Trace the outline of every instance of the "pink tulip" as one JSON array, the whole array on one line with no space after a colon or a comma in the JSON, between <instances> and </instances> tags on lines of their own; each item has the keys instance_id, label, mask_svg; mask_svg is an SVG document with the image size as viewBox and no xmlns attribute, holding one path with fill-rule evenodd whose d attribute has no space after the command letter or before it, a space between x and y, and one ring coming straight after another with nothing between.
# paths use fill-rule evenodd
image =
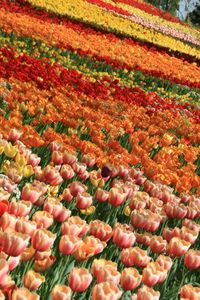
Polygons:
<instances>
[{"instance_id":1,"label":"pink tulip","mask_svg":"<svg viewBox=\"0 0 200 300\"><path fill-rule=\"evenodd\" d=\"M37 213L36 211L32 217L32 220L37 224L37 228L43 228L47 229L51 226L52 226L54 219L53 221L53 217L49 212L43 211L37 211Z\"/></svg>"},{"instance_id":2,"label":"pink tulip","mask_svg":"<svg viewBox=\"0 0 200 300\"><path fill-rule=\"evenodd\" d=\"M11 228L14 229L15 227L15 226L17 219L14 215L8 214L10 213L5 212L0 218L0 226L4 232L7 228Z\"/></svg>"},{"instance_id":3,"label":"pink tulip","mask_svg":"<svg viewBox=\"0 0 200 300\"><path fill-rule=\"evenodd\" d=\"M11 129L10 129L8 137L8 140L13 141L19 140L19 139L22 134L22 132L21 132L15 128Z\"/></svg>"},{"instance_id":4,"label":"pink tulip","mask_svg":"<svg viewBox=\"0 0 200 300\"><path fill-rule=\"evenodd\" d=\"M73 197L71 193L69 188L65 188L62 194L62 198L67 202L72 202L70 201L74 198Z\"/></svg>"},{"instance_id":5,"label":"pink tulip","mask_svg":"<svg viewBox=\"0 0 200 300\"><path fill-rule=\"evenodd\" d=\"M97 277L96 276L97 283L106 282L111 282L117 285L119 284L120 279L121 275L116 269L116 268L110 265L102 267L98 270Z\"/></svg>"},{"instance_id":6,"label":"pink tulip","mask_svg":"<svg viewBox=\"0 0 200 300\"><path fill-rule=\"evenodd\" d=\"M56 236L51 232L45 229L37 229L34 233L32 237L31 243L33 248L37 250L37 251L41 251L41 252L49 250L50 248L53 244L55 240Z\"/></svg>"},{"instance_id":7,"label":"pink tulip","mask_svg":"<svg viewBox=\"0 0 200 300\"><path fill-rule=\"evenodd\" d=\"M125 268L122 272L120 281L121 285L124 290L133 290L137 288L140 285L142 276L139 273L137 269L133 268Z\"/></svg>"},{"instance_id":8,"label":"pink tulip","mask_svg":"<svg viewBox=\"0 0 200 300\"><path fill-rule=\"evenodd\" d=\"M79 194L81 194L87 190L87 187L85 185L78 181L75 181L71 183L68 187L70 191L70 193L74 196L72 197L76 197Z\"/></svg>"},{"instance_id":9,"label":"pink tulip","mask_svg":"<svg viewBox=\"0 0 200 300\"><path fill-rule=\"evenodd\" d=\"M43 209L52 215L54 219L58 222L63 222L70 217L71 213L71 211L70 210L65 208L62 203L57 200L58 199L52 198L47 198L47 199L44 204Z\"/></svg>"},{"instance_id":10,"label":"pink tulip","mask_svg":"<svg viewBox=\"0 0 200 300\"><path fill-rule=\"evenodd\" d=\"M200 252L199 250L195 250L191 249L185 254L184 261L184 263L188 269L196 269L200 268Z\"/></svg>"},{"instance_id":11,"label":"pink tulip","mask_svg":"<svg viewBox=\"0 0 200 300\"><path fill-rule=\"evenodd\" d=\"M68 164L71 165L77 161L76 155L72 153L65 151L64 150L63 157L63 162L64 164Z\"/></svg>"},{"instance_id":12,"label":"pink tulip","mask_svg":"<svg viewBox=\"0 0 200 300\"><path fill-rule=\"evenodd\" d=\"M91 221L89 225L89 233L94 236L103 241L107 242L112 236L112 229L110 225L99 220L93 220L95 221Z\"/></svg>"},{"instance_id":13,"label":"pink tulip","mask_svg":"<svg viewBox=\"0 0 200 300\"><path fill-rule=\"evenodd\" d=\"M32 237L33 234L37 228L37 226L36 222L28 220L24 218L20 218L19 220L18 218L15 226L15 230L18 232L23 233L21 234L26 234L31 237Z\"/></svg>"},{"instance_id":14,"label":"pink tulip","mask_svg":"<svg viewBox=\"0 0 200 300\"><path fill-rule=\"evenodd\" d=\"M26 162L34 168L38 166L41 160L41 158L35 154L33 153L31 153L28 159L28 162Z\"/></svg>"},{"instance_id":15,"label":"pink tulip","mask_svg":"<svg viewBox=\"0 0 200 300\"><path fill-rule=\"evenodd\" d=\"M151 288L146 286L144 286L138 290L137 295L137 300L142 300L146 299L151 300L159 300L160 296L160 292L159 291L155 291Z\"/></svg>"},{"instance_id":16,"label":"pink tulip","mask_svg":"<svg viewBox=\"0 0 200 300\"><path fill-rule=\"evenodd\" d=\"M29 183L28 183L23 187L22 191L22 195L21 193L22 200L29 201L33 204L37 201L42 194L41 190L40 190L36 187Z\"/></svg>"},{"instance_id":17,"label":"pink tulip","mask_svg":"<svg viewBox=\"0 0 200 300\"><path fill-rule=\"evenodd\" d=\"M37 290L44 281L45 283L45 277L41 275L40 274L33 271L34 270L29 270L25 275L23 279L24 286L30 290L31 291Z\"/></svg>"},{"instance_id":18,"label":"pink tulip","mask_svg":"<svg viewBox=\"0 0 200 300\"><path fill-rule=\"evenodd\" d=\"M126 193L124 193L122 189L116 188L111 188L109 192L109 196L108 200L110 204L114 206L118 206L122 204L126 199Z\"/></svg>"},{"instance_id":19,"label":"pink tulip","mask_svg":"<svg viewBox=\"0 0 200 300\"><path fill-rule=\"evenodd\" d=\"M55 286L54 287L52 291L52 300L70 300L71 298L71 290L68 286L64 285L61 285L59 284Z\"/></svg>"},{"instance_id":20,"label":"pink tulip","mask_svg":"<svg viewBox=\"0 0 200 300\"><path fill-rule=\"evenodd\" d=\"M85 291L88 288L92 281L92 276L87 269L83 268L77 269L79 268L73 268L69 275L68 280L69 285L71 289L75 292L77 292L81 293Z\"/></svg>"},{"instance_id":21,"label":"pink tulip","mask_svg":"<svg viewBox=\"0 0 200 300\"><path fill-rule=\"evenodd\" d=\"M62 177L62 178L66 179L70 179L74 177L75 174L73 169L70 165L64 164L66 165L62 165L60 172L60 174Z\"/></svg>"},{"instance_id":22,"label":"pink tulip","mask_svg":"<svg viewBox=\"0 0 200 300\"><path fill-rule=\"evenodd\" d=\"M113 242L121 248L130 248L135 242L136 238L134 234L131 230L129 226L125 224L123 224L117 223L114 228L113 233Z\"/></svg>"},{"instance_id":23,"label":"pink tulip","mask_svg":"<svg viewBox=\"0 0 200 300\"><path fill-rule=\"evenodd\" d=\"M0 261L0 284L1 284L8 273L9 269L9 267L8 262L4 259L1 258Z\"/></svg>"},{"instance_id":24,"label":"pink tulip","mask_svg":"<svg viewBox=\"0 0 200 300\"><path fill-rule=\"evenodd\" d=\"M74 253L78 248L82 240L79 238L75 236L71 235L63 235L61 238L59 245L59 249L62 254L65 255L70 255Z\"/></svg>"},{"instance_id":25,"label":"pink tulip","mask_svg":"<svg viewBox=\"0 0 200 300\"><path fill-rule=\"evenodd\" d=\"M61 165L63 162L63 155L61 151L58 151L56 150L52 152L52 155L51 160L54 164L55 165Z\"/></svg>"},{"instance_id":26,"label":"pink tulip","mask_svg":"<svg viewBox=\"0 0 200 300\"><path fill-rule=\"evenodd\" d=\"M117 300L121 299L122 293L119 289L114 283L110 282L101 282L103 283L96 284L93 289L92 292L92 300Z\"/></svg>"},{"instance_id":27,"label":"pink tulip","mask_svg":"<svg viewBox=\"0 0 200 300\"><path fill-rule=\"evenodd\" d=\"M98 202L102 203L108 200L109 195L109 191L108 193L107 191L100 188L99 188L96 190L95 197L96 198Z\"/></svg>"},{"instance_id":28,"label":"pink tulip","mask_svg":"<svg viewBox=\"0 0 200 300\"><path fill-rule=\"evenodd\" d=\"M28 216L30 212L32 207L32 203L28 201L23 201L25 200L19 201L17 203L16 199L13 199L9 205L9 213L15 215L17 217L24 217Z\"/></svg>"},{"instance_id":29,"label":"pink tulip","mask_svg":"<svg viewBox=\"0 0 200 300\"><path fill-rule=\"evenodd\" d=\"M81 237L87 233L89 228L85 220L82 220L80 217L76 216L71 216L66 222L62 224L61 229L62 235L66 234Z\"/></svg>"},{"instance_id":30,"label":"pink tulip","mask_svg":"<svg viewBox=\"0 0 200 300\"><path fill-rule=\"evenodd\" d=\"M91 155L84 154L82 158L82 162L86 164L89 168L93 167L95 165L96 161L95 157L89 156Z\"/></svg>"},{"instance_id":31,"label":"pink tulip","mask_svg":"<svg viewBox=\"0 0 200 300\"><path fill-rule=\"evenodd\" d=\"M92 205L93 200L91 195L85 192L81 193L83 194L79 194L76 196L76 200L75 198L77 208L82 209L86 209Z\"/></svg>"},{"instance_id":32,"label":"pink tulip","mask_svg":"<svg viewBox=\"0 0 200 300\"><path fill-rule=\"evenodd\" d=\"M8 232L4 232L0 238L0 242L3 250L7 255L16 257L20 255L28 245L29 237L28 235L22 234L18 232L12 231Z\"/></svg>"}]
</instances>

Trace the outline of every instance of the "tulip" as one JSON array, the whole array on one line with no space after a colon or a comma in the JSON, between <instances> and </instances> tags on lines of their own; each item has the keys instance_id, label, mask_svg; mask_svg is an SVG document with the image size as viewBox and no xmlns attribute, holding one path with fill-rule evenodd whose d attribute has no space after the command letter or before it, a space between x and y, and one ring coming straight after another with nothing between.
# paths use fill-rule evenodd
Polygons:
<instances>
[{"instance_id":1,"label":"tulip","mask_svg":"<svg viewBox=\"0 0 200 300\"><path fill-rule=\"evenodd\" d=\"M62 254L66 255L70 255L74 253L78 248L82 240L79 237L71 235L63 235L61 238L59 245L59 249Z\"/></svg>"},{"instance_id":2,"label":"tulip","mask_svg":"<svg viewBox=\"0 0 200 300\"><path fill-rule=\"evenodd\" d=\"M36 187L29 183L28 183L23 187L22 191L22 195L21 193L22 200L29 201L33 204L37 201L42 194L41 190L40 190Z\"/></svg>"},{"instance_id":3,"label":"tulip","mask_svg":"<svg viewBox=\"0 0 200 300\"><path fill-rule=\"evenodd\" d=\"M139 267L146 267L149 262L152 259L148 256L146 251L139 248L140 247L135 247L133 248L127 248L122 250L120 255L121 257L122 263L127 266L130 267L135 265Z\"/></svg>"},{"instance_id":4,"label":"tulip","mask_svg":"<svg viewBox=\"0 0 200 300\"><path fill-rule=\"evenodd\" d=\"M188 269L196 269L200 268L200 252L199 250L195 250L191 249L185 254L184 261L184 263Z\"/></svg>"},{"instance_id":5,"label":"tulip","mask_svg":"<svg viewBox=\"0 0 200 300\"><path fill-rule=\"evenodd\" d=\"M71 211L70 210L65 208L62 203L58 201L54 198L47 198L47 199L44 204L43 209L52 215L54 219L58 222L63 222L70 217L71 213Z\"/></svg>"},{"instance_id":6,"label":"tulip","mask_svg":"<svg viewBox=\"0 0 200 300\"><path fill-rule=\"evenodd\" d=\"M110 193L100 188L99 188L96 190L95 197L96 198L98 202L102 203L108 200L109 194Z\"/></svg>"},{"instance_id":7,"label":"tulip","mask_svg":"<svg viewBox=\"0 0 200 300\"><path fill-rule=\"evenodd\" d=\"M122 271L121 275L120 282L123 289L127 291L128 290L133 290L137 288L140 285L142 276L139 273L137 269L133 268L126 268Z\"/></svg>"},{"instance_id":8,"label":"tulip","mask_svg":"<svg viewBox=\"0 0 200 300\"><path fill-rule=\"evenodd\" d=\"M86 268L82 268L78 269L79 268L73 268L70 273L68 278L68 282L71 289L75 292L77 292L81 293L85 291L88 288L92 281L92 276Z\"/></svg>"},{"instance_id":9,"label":"tulip","mask_svg":"<svg viewBox=\"0 0 200 300\"><path fill-rule=\"evenodd\" d=\"M73 178L75 174L73 168L69 165L62 165L62 167L60 171L60 175L65 179L69 179Z\"/></svg>"},{"instance_id":10,"label":"tulip","mask_svg":"<svg viewBox=\"0 0 200 300\"><path fill-rule=\"evenodd\" d=\"M109 196L108 200L110 204L114 206L118 206L122 204L126 199L126 193L124 193L122 189L118 188L111 188L109 192Z\"/></svg>"},{"instance_id":11,"label":"tulip","mask_svg":"<svg viewBox=\"0 0 200 300\"><path fill-rule=\"evenodd\" d=\"M121 248L130 248L135 242L136 238L133 232L131 231L129 226L124 224L117 223L114 228L113 233L113 242Z\"/></svg>"},{"instance_id":12,"label":"tulip","mask_svg":"<svg viewBox=\"0 0 200 300\"><path fill-rule=\"evenodd\" d=\"M58 285L55 285L52 291L52 300L70 300L71 298L71 290L68 286L64 285L56 284Z\"/></svg>"},{"instance_id":13,"label":"tulip","mask_svg":"<svg viewBox=\"0 0 200 300\"><path fill-rule=\"evenodd\" d=\"M34 256L35 252L35 249L33 247L29 247L25 249L22 253L20 257L20 258L22 262L26 262L30 260L32 260L30 259Z\"/></svg>"},{"instance_id":14,"label":"tulip","mask_svg":"<svg viewBox=\"0 0 200 300\"><path fill-rule=\"evenodd\" d=\"M16 257L9 257L7 260L9 267L9 271L11 271L15 269L18 265L20 262L20 256Z\"/></svg>"},{"instance_id":15,"label":"tulip","mask_svg":"<svg viewBox=\"0 0 200 300\"><path fill-rule=\"evenodd\" d=\"M61 165L63 162L63 155L61 151L58 151L56 150L52 152L52 154L51 161L56 165Z\"/></svg>"},{"instance_id":16,"label":"tulip","mask_svg":"<svg viewBox=\"0 0 200 300\"><path fill-rule=\"evenodd\" d=\"M90 168L94 166L96 162L96 158L91 156L87 154L84 154L82 158L82 162L86 164L88 168L89 167Z\"/></svg>"},{"instance_id":17,"label":"tulip","mask_svg":"<svg viewBox=\"0 0 200 300\"><path fill-rule=\"evenodd\" d=\"M182 286L180 292L181 300L199 300L200 298L200 287L194 287L190 284L185 284L187 285Z\"/></svg>"},{"instance_id":18,"label":"tulip","mask_svg":"<svg viewBox=\"0 0 200 300\"><path fill-rule=\"evenodd\" d=\"M33 153L32 152L29 156L27 163L29 165L30 165L34 168L38 166L41 160L41 158L35 154Z\"/></svg>"},{"instance_id":19,"label":"tulip","mask_svg":"<svg viewBox=\"0 0 200 300\"><path fill-rule=\"evenodd\" d=\"M169 271L171 268L173 264L172 260L169 256L159 255L156 260L157 263L165 270Z\"/></svg>"},{"instance_id":20,"label":"tulip","mask_svg":"<svg viewBox=\"0 0 200 300\"><path fill-rule=\"evenodd\" d=\"M109 260L101 259L94 259L93 263L92 264L91 271L94 276L97 277L98 273L100 269L108 266L112 266L113 269L114 267L117 271L117 264L114 262Z\"/></svg>"},{"instance_id":21,"label":"tulip","mask_svg":"<svg viewBox=\"0 0 200 300\"><path fill-rule=\"evenodd\" d=\"M148 286L153 286L157 283L163 282L166 279L167 275L167 270L162 268L157 262L152 262L148 264L146 268L143 269L142 278L143 285L144 284Z\"/></svg>"},{"instance_id":22,"label":"tulip","mask_svg":"<svg viewBox=\"0 0 200 300\"><path fill-rule=\"evenodd\" d=\"M20 255L28 245L29 237L28 235L22 234L18 232L12 231L8 232L4 232L1 237L0 240L1 245L3 250L7 255L16 257Z\"/></svg>"},{"instance_id":23,"label":"tulip","mask_svg":"<svg viewBox=\"0 0 200 300\"><path fill-rule=\"evenodd\" d=\"M190 243L180 239L180 238L173 237L170 241L169 246L169 251L170 255L175 256L181 256L185 254L187 252L191 245Z\"/></svg>"},{"instance_id":24,"label":"tulip","mask_svg":"<svg viewBox=\"0 0 200 300\"><path fill-rule=\"evenodd\" d=\"M141 234L135 232L136 239L137 243L140 243L145 246L150 246L151 238L152 240L153 235L147 232L145 232Z\"/></svg>"},{"instance_id":25,"label":"tulip","mask_svg":"<svg viewBox=\"0 0 200 300\"><path fill-rule=\"evenodd\" d=\"M16 146L13 146L10 142L6 144L4 148L4 152L7 157L11 158L15 157L16 153L17 155L18 149L17 150Z\"/></svg>"},{"instance_id":26,"label":"tulip","mask_svg":"<svg viewBox=\"0 0 200 300\"><path fill-rule=\"evenodd\" d=\"M12 296L12 300L26 299L27 300L38 300L41 298L36 294L31 293L28 289L24 288L18 288L14 290Z\"/></svg>"},{"instance_id":27,"label":"tulip","mask_svg":"<svg viewBox=\"0 0 200 300\"><path fill-rule=\"evenodd\" d=\"M45 251L49 250L53 243L54 243L56 236L51 232L45 229L37 229L34 233L32 237L31 243L33 248L37 250L38 251Z\"/></svg>"},{"instance_id":28,"label":"tulip","mask_svg":"<svg viewBox=\"0 0 200 300\"><path fill-rule=\"evenodd\" d=\"M146 286L144 286L138 290L137 295L137 300L142 300L146 299L151 300L159 300L160 296L160 292L159 291L155 291L151 288Z\"/></svg>"},{"instance_id":29,"label":"tulip","mask_svg":"<svg viewBox=\"0 0 200 300\"><path fill-rule=\"evenodd\" d=\"M54 256L50 255L50 256L44 259L40 260L35 260L34 265L33 267L36 272L43 272L50 268L54 263L55 263L56 259Z\"/></svg>"},{"instance_id":30,"label":"tulip","mask_svg":"<svg viewBox=\"0 0 200 300\"><path fill-rule=\"evenodd\" d=\"M162 253L166 251L167 245L167 241L165 240L160 236L153 236L150 242L150 248L153 253Z\"/></svg>"},{"instance_id":31,"label":"tulip","mask_svg":"<svg viewBox=\"0 0 200 300\"><path fill-rule=\"evenodd\" d=\"M183 219L187 214L187 207L183 204L179 204L179 205L171 203L166 203L168 204L165 204L164 208L166 213L168 217L172 218Z\"/></svg>"},{"instance_id":32,"label":"tulip","mask_svg":"<svg viewBox=\"0 0 200 300\"><path fill-rule=\"evenodd\" d=\"M61 143L57 141L54 141L50 143L50 148L51 152L59 150L61 150L62 146L62 143Z\"/></svg>"},{"instance_id":33,"label":"tulip","mask_svg":"<svg viewBox=\"0 0 200 300\"><path fill-rule=\"evenodd\" d=\"M16 202L16 199L13 199L9 206L9 213L15 215L17 217L24 217L28 216L30 212L32 207L32 203L28 201L24 201L24 200Z\"/></svg>"},{"instance_id":34,"label":"tulip","mask_svg":"<svg viewBox=\"0 0 200 300\"><path fill-rule=\"evenodd\" d=\"M0 300L5 300L5 297L2 291L0 289Z\"/></svg>"},{"instance_id":35,"label":"tulip","mask_svg":"<svg viewBox=\"0 0 200 300\"><path fill-rule=\"evenodd\" d=\"M56 186L63 182L62 176L61 178L59 171L56 168L49 165L48 166L44 168L43 172L43 176L44 178L50 185L55 186Z\"/></svg>"},{"instance_id":36,"label":"tulip","mask_svg":"<svg viewBox=\"0 0 200 300\"><path fill-rule=\"evenodd\" d=\"M19 140L19 139L22 134L20 131L15 128L11 128L13 129L10 129L8 137L8 140L13 141Z\"/></svg>"},{"instance_id":37,"label":"tulip","mask_svg":"<svg viewBox=\"0 0 200 300\"><path fill-rule=\"evenodd\" d=\"M14 229L15 227L15 226L17 219L14 215L8 214L10 213L5 212L0 218L0 226L4 232L7 228L11 228Z\"/></svg>"},{"instance_id":38,"label":"tulip","mask_svg":"<svg viewBox=\"0 0 200 300\"><path fill-rule=\"evenodd\" d=\"M112 237L112 230L111 226L106 223L103 222L99 220L93 220L95 221L91 221L89 225L89 233L99 239L106 242Z\"/></svg>"},{"instance_id":39,"label":"tulip","mask_svg":"<svg viewBox=\"0 0 200 300\"><path fill-rule=\"evenodd\" d=\"M62 224L61 229L62 235L66 234L81 237L86 234L88 230L88 226L85 220L83 220L78 216L71 216L66 222Z\"/></svg>"},{"instance_id":40,"label":"tulip","mask_svg":"<svg viewBox=\"0 0 200 300\"><path fill-rule=\"evenodd\" d=\"M198 237L199 232L195 230L192 230L184 226L183 226L180 231L180 238L192 244L194 244L196 241Z\"/></svg>"},{"instance_id":41,"label":"tulip","mask_svg":"<svg viewBox=\"0 0 200 300\"><path fill-rule=\"evenodd\" d=\"M54 220L53 221L53 217L49 212L43 211L37 211L37 213L36 211L32 217L32 220L37 224L37 228L43 228L47 229L48 228L52 225Z\"/></svg>"},{"instance_id":42,"label":"tulip","mask_svg":"<svg viewBox=\"0 0 200 300\"><path fill-rule=\"evenodd\" d=\"M108 265L101 267L98 272L96 277L97 283L106 282L111 282L117 285L119 284L120 279L121 275L117 270L116 268L111 265Z\"/></svg>"},{"instance_id":43,"label":"tulip","mask_svg":"<svg viewBox=\"0 0 200 300\"><path fill-rule=\"evenodd\" d=\"M84 163L79 162L75 162L74 164L73 162L72 168L73 166L73 170L74 170L76 174L83 174L87 169L87 165Z\"/></svg>"},{"instance_id":44,"label":"tulip","mask_svg":"<svg viewBox=\"0 0 200 300\"><path fill-rule=\"evenodd\" d=\"M98 239L92 236L87 236L77 250L75 251L74 256L77 261L80 261L85 260L97 254L101 253L106 246L106 243L101 241Z\"/></svg>"},{"instance_id":45,"label":"tulip","mask_svg":"<svg viewBox=\"0 0 200 300\"><path fill-rule=\"evenodd\" d=\"M29 270L25 275L23 279L23 283L25 287L31 291L37 290L44 281L45 283L45 277L41 275L40 274L33 271L34 270Z\"/></svg>"},{"instance_id":46,"label":"tulip","mask_svg":"<svg viewBox=\"0 0 200 300\"><path fill-rule=\"evenodd\" d=\"M9 269L9 266L7 261L5 260L7 259L1 258L0 261L0 284L1 284L8 273Z\"/></svg>"},{"instance_id":47,"label":"tulip","mask_svg":"<svg viewBox=\"0 0 200 300\"><path fill-rule=\"evenodd\" d=\"M71 193L69 188L65 188L62 194L62 198L67 202L72 202L70 201L74 198L73 197Z\"/></svg>"},{"instance_id":48,"label":"tulip","mask_svg":"<svg viewBox=\"0 0 200 300\"><path fill-rule=\"evenodd\" d=\"M32 221L30 221L24 218L20 218L19 220L18 218L15 226L15 230L18 232L29 235L31 238L33 234L37 228L37 226L36 222Z\"/></svg>"},{"instance_id":49,"label":"tulip","mask_svg":"<svg viewBox=\"0 0 200 300\"><path fill-rule=\"evenodd\" d=\"M73 197L75 197L79 194L81 194L87 190L87 187L83 184L81 182L75 181L71 183L68 187Z\"/></svg>"},{"instance_id":50,"label":"tulip","mask_svg":"<svg viewBox=\"0 0 200 300\"><path fill-rule=\"evenodd\" d=\"M76 199L76 204L77 208L82 209L86 209L92 205L92 196L89 194L85 192L81 193L83 194L79 194L77 195L75 201Z\"/></svg>"},{"instance_id":51,"label":"tulip","mask_svg":"<svg viewBox=\"0 0 200 300\"><path fill-rule=\"evenodd\" d=\"M182 226L184 226L188 228L197 232L199 232L200 230L200 224L199 224L194 221L188 219L184 219L182 223Z\"/></svg>"},{"instance_id":52,"label":"tulip","mask_svg":"<svg viewBox=\"0 0 200 300\"><path fill-rule=\"evenodd\" d=\"M92 300L118 300L121 298L122 294L122 293L119 289L114 283L110 282L101 282L103 283L96 284L93 289L92 292Z\"/></svg>"},{"instance_id":53,"label":"tulip","mask_svg":"<svg viewBox=\"0 0 200 300\"><path fill-rule=\"evenodd\" d=\"M65 150L63 154L63 162L64 164L68 164L71 165L77 161L76 155Z\"/></svg>"}]
</instances>

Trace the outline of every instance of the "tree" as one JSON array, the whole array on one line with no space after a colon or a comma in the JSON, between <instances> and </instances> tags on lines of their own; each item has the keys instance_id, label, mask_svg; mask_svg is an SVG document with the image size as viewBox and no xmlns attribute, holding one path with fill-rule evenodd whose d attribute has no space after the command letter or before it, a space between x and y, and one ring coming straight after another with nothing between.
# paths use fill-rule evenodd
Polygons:
<instances>
[{"instance_id":1,"label":"tree","mask_svg":"<svg viewBox=\"0 0 200 300\"><path fill-rule=\"evenodd\" d=\"M159 8L169 12L174 15L175 15L177 10L178 10L179 6L179 4L180 0L148 0L148 2L155 6L159 7Z\"/></svg>"},{"instance_id":2,"label":"tree","mask_svg":"<svg viewBox=\"0 0 200 300\"><path fill-rule=\"evenodd\" d=\"M190 20L194 25L199 26L200 26L200 2L196 7L189 15Z\"/></svg>"}]
</instances>

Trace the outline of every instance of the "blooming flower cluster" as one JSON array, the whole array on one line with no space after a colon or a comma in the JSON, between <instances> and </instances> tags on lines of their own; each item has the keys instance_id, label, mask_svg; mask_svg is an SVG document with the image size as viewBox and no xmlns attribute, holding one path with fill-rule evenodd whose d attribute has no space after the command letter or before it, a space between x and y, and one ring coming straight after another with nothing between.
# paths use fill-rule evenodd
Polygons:
<instances>
[{"instance_id":1,"label":"blooming flower cluster","mask_svg":"<svg viewBox=\"0 0 200 300\"><path fill-rule=\"evenodd\" d=\"M0 299L17 300L21 299L34 300L66 300L70 299L113 300L123 299L138 300L162 300L171 299L200 300L199 274L200 266L199 236L200 228L200 164L199 59L199 51L196 46L199 42L199 33L168 14L162 16L162 12L140 0L118 0L44 1L2 0L0 10L0 231ZM154 44L154 48L131 38L141 39L145 29L147 33L144 40ZM126 38L105 31L120 33L120 29ZM45 10L50 10L59 14L54 16ZM43 10L34 8L31 4L40 6ZM167 50L162 46L167 42ZM171 49L180 51L170 53Z\"/></svg>"}]
</instances>

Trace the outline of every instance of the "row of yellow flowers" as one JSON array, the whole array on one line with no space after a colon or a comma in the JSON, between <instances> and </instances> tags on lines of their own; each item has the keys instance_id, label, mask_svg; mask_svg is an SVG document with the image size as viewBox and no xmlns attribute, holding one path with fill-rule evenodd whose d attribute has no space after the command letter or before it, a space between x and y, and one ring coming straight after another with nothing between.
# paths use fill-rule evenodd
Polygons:
<instances>
[{"instance_id":1,"label":"row of yellow flowers","mask_svg":"<svg viewBox=\"0 0 200 300\"><path fill-rule=\"evenodd\" d=\"M95 5L89 3L83 0L76 1L72 0L67 1L61 0L56 1L52 0L28 0L33 5L39 7L44 8L48 11L61 15L64 15L81 22L87 23L96 27L135 38L139 39L143 41L152 43L158 46L166 47L174 51L177 51L181 53L188 54L199 59L200 57L200 52L197 48L193 47L173 38L160 33L142 26L134 23L130 20L124 19L121 17L113 14L112 12L106 11L99 7Z\"/></svg>"},{"instance_id":2,"label":"row of yellow flowers","mask_svg":"<svg viewBox=\"0 0 200 300\"><path fill-rule=\"evenodd\" d=\"M164 19L158 16L150 14L140 9L129 5L124 3L118 2L111 0L104 0L104 2L111 4L116 7L123 9L131 13L135 14L144 18L148 21L152 21L156 23L157 24L161 24L169 27L170 28L180 30L180 31L191 35L200 39L200 32L194 27L185 26L179 23L172 22Z\"/></svg>"}]
</instances>

